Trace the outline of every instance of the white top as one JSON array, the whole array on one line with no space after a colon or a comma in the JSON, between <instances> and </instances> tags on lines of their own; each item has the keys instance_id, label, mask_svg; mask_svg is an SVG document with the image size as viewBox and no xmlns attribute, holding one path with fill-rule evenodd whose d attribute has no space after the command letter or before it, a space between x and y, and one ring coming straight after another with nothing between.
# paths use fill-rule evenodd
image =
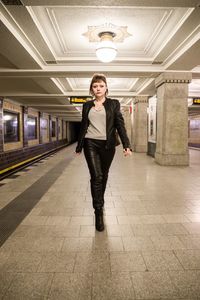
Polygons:
<instances>
[{"instance_id":1,"label":"white top","mask_svg":"<svg viewBox=\"0 0 200 300\"><path fill-rule=\"evenodd\" d=\"M97 139L102 140L106 140L106 114L104 106L103 105L101 110L96 110L95 107L92 107L89 112L88 116L89 122L89 124L85 138Z\"/></svg>"}]
</instances>

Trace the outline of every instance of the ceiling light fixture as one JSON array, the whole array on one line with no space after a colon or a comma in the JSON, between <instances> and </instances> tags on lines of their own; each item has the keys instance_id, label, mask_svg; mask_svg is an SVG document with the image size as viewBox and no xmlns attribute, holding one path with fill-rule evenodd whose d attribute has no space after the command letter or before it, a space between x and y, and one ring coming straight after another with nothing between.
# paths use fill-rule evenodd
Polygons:
<instances>
[{"instance_id":1,"label":"ceiling light fixture","mask_svg":"<svg viewBox=\"0 0 200 300\"><path fill-rule=\"evenodd\" d=\"M133 35L127 32L127 26L118 26L110 23L106 23L98 26L88 26L88 31L82 34L89 39L89 42L94 42L98 44L96 48L96 55L98 59L102 62L106 63L110 62L115 59L115 58L117 54L117 48L114 43L120 43L124 42L125 38L132 36Z\"/></svg>"},{"instance_id":2,"label":"ceiling light fixture","mask_svg":"<svg viewBox=\"0 0 200 300\"><path fill-rule=\"evenodd\" d=\"M116 34L110 31L106 31L104 32L100 32L98 35L100 39L100 43L98 45L96 49L96 54L98 59L102 62L106 63L110 62L114 60L117 54L117 49L113 41L113 39L116 35Z\"/></svg>"}]
</instances>

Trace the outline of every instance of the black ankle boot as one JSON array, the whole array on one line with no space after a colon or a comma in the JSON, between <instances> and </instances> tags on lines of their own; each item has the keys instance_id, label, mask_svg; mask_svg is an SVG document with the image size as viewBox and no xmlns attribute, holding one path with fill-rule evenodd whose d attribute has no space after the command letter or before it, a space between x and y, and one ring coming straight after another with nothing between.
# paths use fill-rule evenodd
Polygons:
<instances>
[{"instance_id":1,"label":"black ankle boot","mask_svg":"<svg viewBox=\"0 0 200 300\"><path fill-rule=\"evenodd\" d=\"M104 230L104 226L103 213L102 209L98 210L95 210L95 226L97 231L102 231Z\"/></svg>"}]
</instances>

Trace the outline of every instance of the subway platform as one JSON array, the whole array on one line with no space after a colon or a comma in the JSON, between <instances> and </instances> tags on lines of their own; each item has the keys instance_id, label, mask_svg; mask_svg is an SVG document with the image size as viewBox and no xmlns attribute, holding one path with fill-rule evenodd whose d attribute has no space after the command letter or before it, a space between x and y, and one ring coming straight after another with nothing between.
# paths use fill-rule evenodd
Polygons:
<instances>
[{"instance_id":1,"label":"subway platform","mask_svg":"<svg viewBox=\"0 0 200 300\"><path fill-rule=\"evenodd\" d=\"M14 175L0 182L0 290L0 299L7 300L17 299L82 300L89 300L176 299L184 299L191 300L200 299L200 151L190 150L190 167L169 167L157 165L152 157L143 154L135 153L130 157L123 157L121 145L117 148L117 152L110 171L108 185L106 192L105 215L106 228L104 232L95 232L93 211L91 201L88 170L83 155L75 156L74 151L76 145L72 145L34 165L30 166Z\"/></svg>"}]
</instances>

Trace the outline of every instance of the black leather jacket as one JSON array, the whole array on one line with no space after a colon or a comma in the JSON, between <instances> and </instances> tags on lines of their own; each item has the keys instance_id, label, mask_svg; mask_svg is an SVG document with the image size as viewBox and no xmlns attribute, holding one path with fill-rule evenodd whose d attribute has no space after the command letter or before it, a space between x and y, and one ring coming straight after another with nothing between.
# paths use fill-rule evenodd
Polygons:
<instances>
[{"instance_id":1,"label":"black leather jacket","mask_svg":"<svg viewBox=\"0 0 200 300\"><path fill-rule=\"evenodd\" d=\"M123 145L123 148L130 148L130 144L126 131L123 117L120 111L120 104L118 100L114 99L106 98L106 99L103 104L105 108L106 114L106 135L107 133L106 148L109 149L116 146L116 131L117 130ZM88 114L90 110L94 105L94 99L83 104L82 116L82 120L78 139L78 143L76 149L77 153L81 152L83 147L85 135L86 134L89 123Z\"/></svg>"}]
</instances>

